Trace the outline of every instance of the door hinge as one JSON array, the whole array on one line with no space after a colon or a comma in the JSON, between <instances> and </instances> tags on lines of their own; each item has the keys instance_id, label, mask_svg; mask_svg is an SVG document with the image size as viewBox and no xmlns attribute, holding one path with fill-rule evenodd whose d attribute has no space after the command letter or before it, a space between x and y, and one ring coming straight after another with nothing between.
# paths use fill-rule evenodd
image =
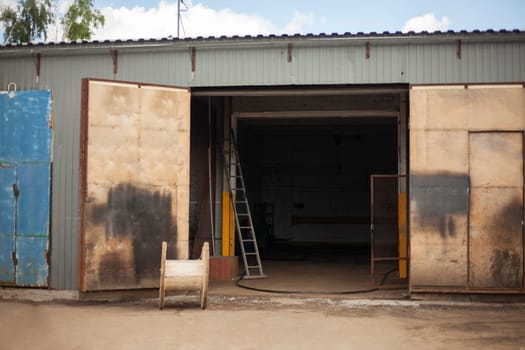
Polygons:
<instances>
[{"instance_id":1,"label":"door hinge","mask_svg":"<svg viewBox=\"0 0 525 350\"><path fill-rule=\"evenodd\" d=\"M16 254L16 253L14 250L12 253L12 258L14 266L17 266L18 264L18 260Z\"/></svg>"},{"instance_id":2,"label":"door hinge","mask_svg":"<svg viewBox=\"0 0 525 350\"><path fill-rule=\"evenodd\" d=\"M13 184L13 192L16 200L17 199L18 199L20 192L19 188L18 188L17 184Z\"/></svg>"},{"instance_id":3,"label":"door hinge","mask_svg":"<svg viewBox=\"0 0 525 350\"><path fill-rule=\"evenodd\" d=\"M48 120L48 127L51 129L55 128L54 127L54 123L55 121L53 116L50 116Z\"/></svg>"}]
</instances>

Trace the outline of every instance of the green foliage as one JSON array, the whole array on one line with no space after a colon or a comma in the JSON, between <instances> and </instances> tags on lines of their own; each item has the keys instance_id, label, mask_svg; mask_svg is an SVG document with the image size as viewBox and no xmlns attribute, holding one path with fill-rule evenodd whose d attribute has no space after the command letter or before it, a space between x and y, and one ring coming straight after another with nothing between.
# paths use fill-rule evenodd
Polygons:
<instances>
[{"instance_id":1,"label":"green foliage","mask_svg":"<svg viewBox=\"0 0 525 350\"><path fill-rule=\"evenodd\" d=\"M93 34L91 30L93 28L97 28L104 25L105 19L99 10L93 9L93 1L89 0L75 0L66 13L61 22L63 26L65 38L73 41L80 39L90 39Z\"/></svg>"},{"instance_id":2,"label":"green foliage","mask_svg":"<svg viewBox=\"0 0 525 350\"><path fill-rule=\"evenodd\" d=\"M49 25L53 23L55 17L52 11L51 5L51 0L19 0L16 10L8 6L0 11L0 19L4 24L4 36L5 42L18 43L26 43L43 38L45 40L47 37L47 29Z\"/></svg>"},{"instance_id":3,"label":"green foliage","mask_svg":"<svg viewBox=\"0 0 525 350\"><path fill-rule=\"evenodd\" d=\"M61 25L64 33L64 38L69 40L90 39L93 34L92 29L104 25L105 19L101 12L94 8L93 0L74 0L63 17L57 20L58 15L54 13L53 6L58 0L19 0L16 9L9 7L0 8L0 21L3 26L4 32L4 43L27 43L33 41L46 40L51 25L57 24Z\"/></svg>"},{"instance_id":4,"label":"green foliage","mask_svg":"<svg viewBox=\"0 0 525 350\"><path fill-rule=\"evenodd\" d=\"M17 23L17 14L15 10L10 7L8 7L0 10L0 22L4 22L4 28L5 32L4 36L5 38L5 42L7 42L15 28L15 23Z\"/></svg>"}]
</instances>

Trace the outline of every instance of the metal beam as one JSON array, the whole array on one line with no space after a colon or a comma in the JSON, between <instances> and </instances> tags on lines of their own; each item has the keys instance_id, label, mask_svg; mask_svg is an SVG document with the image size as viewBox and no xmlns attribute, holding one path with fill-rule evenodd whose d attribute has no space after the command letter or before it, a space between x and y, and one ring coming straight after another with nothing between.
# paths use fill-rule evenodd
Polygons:
<instances>
[{"instance_id":1,"label":"metal beam","mask_svg":"<svg viewBox=\"0 0 525 350\"><path fill-rule=\"evenodd\" d=\"M399 113L398 111L375 110L335 110L333 111L322 110L318 111L288 111L266 112L242 112L234 113L234 116L239 119L252 119L291 118L320 118L333 117L337 118L356 117L393 117L397 118Z\"/></svg>"},{"instance_id":2,"label":"metal beam","mask_svg":"<svg viewBox=\"0 0 525 350\"><path fill-rule=\"evenodd\" d=\"M335 95L357 95L372 94L376 95L381 94L397 94L408 91L408 88L355 88L342 87L340 88L321 88L311 89L305 88L301 89L297 88L293 89L256 89L252 88L226 89L192 89L192 96L229 96L233 97L248 96L312 96Z\"/></svg>"}]
</instances>

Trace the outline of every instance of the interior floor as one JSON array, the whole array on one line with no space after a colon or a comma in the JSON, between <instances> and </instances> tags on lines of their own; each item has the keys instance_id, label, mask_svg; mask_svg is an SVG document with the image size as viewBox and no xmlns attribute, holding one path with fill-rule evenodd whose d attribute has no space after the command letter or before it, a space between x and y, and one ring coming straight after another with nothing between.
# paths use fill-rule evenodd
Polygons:
<instances>
[{"instance_id":1,"label":"interior floor","mask_svg":"<svg viewBox=\"0 0 525 350\"><path fill-rule=\"evenodd\" d=\"M361 245L345 244L309 243L300 243L277 242L269 249L262 252L262 262L267 279L248 280L242 281L242 285L267 291L306 293L332 294L345 293L352 294L362 292L367 292L375 288L387 288L398 287L402 288L406 285L405 281L399 279L397 263L382 264L376 267L376 278L372 286L370 270L370 247Z\"/></svg>"},{"instance_id":2,"label":"interior floor","mask_svg":"<svg viewBox=\"0 0 525 350\"><path fill-rule=\"evenodd\" d=\"M395 118L355 118L327 120L281 120L263 121L259 120L239 121L239 150L249 198L252 207L255 228L265 273L270 278L242 281L243 285L263 290L330 293L351 293L369 290L373 287L392 286L404 287L406 281L398 279L397 262L375 264L375 281L371 282L370 257L370 174L397 174L397 122ZM397 241L397 232L393 232L392 242Z\"/></svg>"}]
</instances>

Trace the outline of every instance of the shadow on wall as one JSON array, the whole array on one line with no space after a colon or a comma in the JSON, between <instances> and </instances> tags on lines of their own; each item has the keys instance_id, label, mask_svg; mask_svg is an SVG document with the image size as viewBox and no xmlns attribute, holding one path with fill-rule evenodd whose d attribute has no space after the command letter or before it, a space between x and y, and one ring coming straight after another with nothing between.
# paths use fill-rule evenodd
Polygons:
<instances>
[{"instance_id":1,"label":"shadow on wall","mask_svg":"<svg viewBox=\"0 0 525 350\"><path fill-rule=\"evenodd\" d=\"M523 272L523 246L521 222L524 216L522 198L513 198L510 202L493 212L486 212L479 222L482 224L477 235L482 234L481 238L474 245L471 239L469 262L471 264L470 279L471 283L484 288L521 288ZM441 238L455 237L458 233L454 223L454 217L463 216L467 218L469 214L469 176L460 174L442 172L427 175L417 174L411 176L410 185L411 197L415 204L415 220L420 227L429 228L424 231L439 232ZM478 222L476 217L469 219Z\"/></svg>"},{"instance_id":2,"label":"shadow on wall","mask_svg":"<svg viewBox=\"0 0 525 350\"><path fill-rule=\"evenodd\" d=\"M439 233L443 239L456 236L457 232L452 215L468 216L469 192L469 175L445 172L439 172L431 174L415 174L410 177L410 184L411 198L415 201L417 208L417 220L420 226L431 226Z\"/></svg>"},{"instance_id":3,"label":"shadow on wall","mask_svg":"<svg viewBox=\"0 0 525 350\"><path fill-rule=\"evenodd\" d=\"M106 279L119 274L119 270L133 268L136 283L146 279L158 279L160 264L161 244L162 240L176 242L177 234L176 225L172 220L172 193L153 191L128 184L121 184L109 189L107 204L95 206L92 212L92 219L94 224L105 224L105 241L116 240L120 242L132 242L130 247L124 248L131 251L133 259L128 259L133 266L122 266L124 261L121 256L115 256L115 252L110 252L100 259L98 271L105 271ZM106 284L113 281L105 281ZM99 279L104 277L99 275Z\"/></svg>"}]
</instances>

